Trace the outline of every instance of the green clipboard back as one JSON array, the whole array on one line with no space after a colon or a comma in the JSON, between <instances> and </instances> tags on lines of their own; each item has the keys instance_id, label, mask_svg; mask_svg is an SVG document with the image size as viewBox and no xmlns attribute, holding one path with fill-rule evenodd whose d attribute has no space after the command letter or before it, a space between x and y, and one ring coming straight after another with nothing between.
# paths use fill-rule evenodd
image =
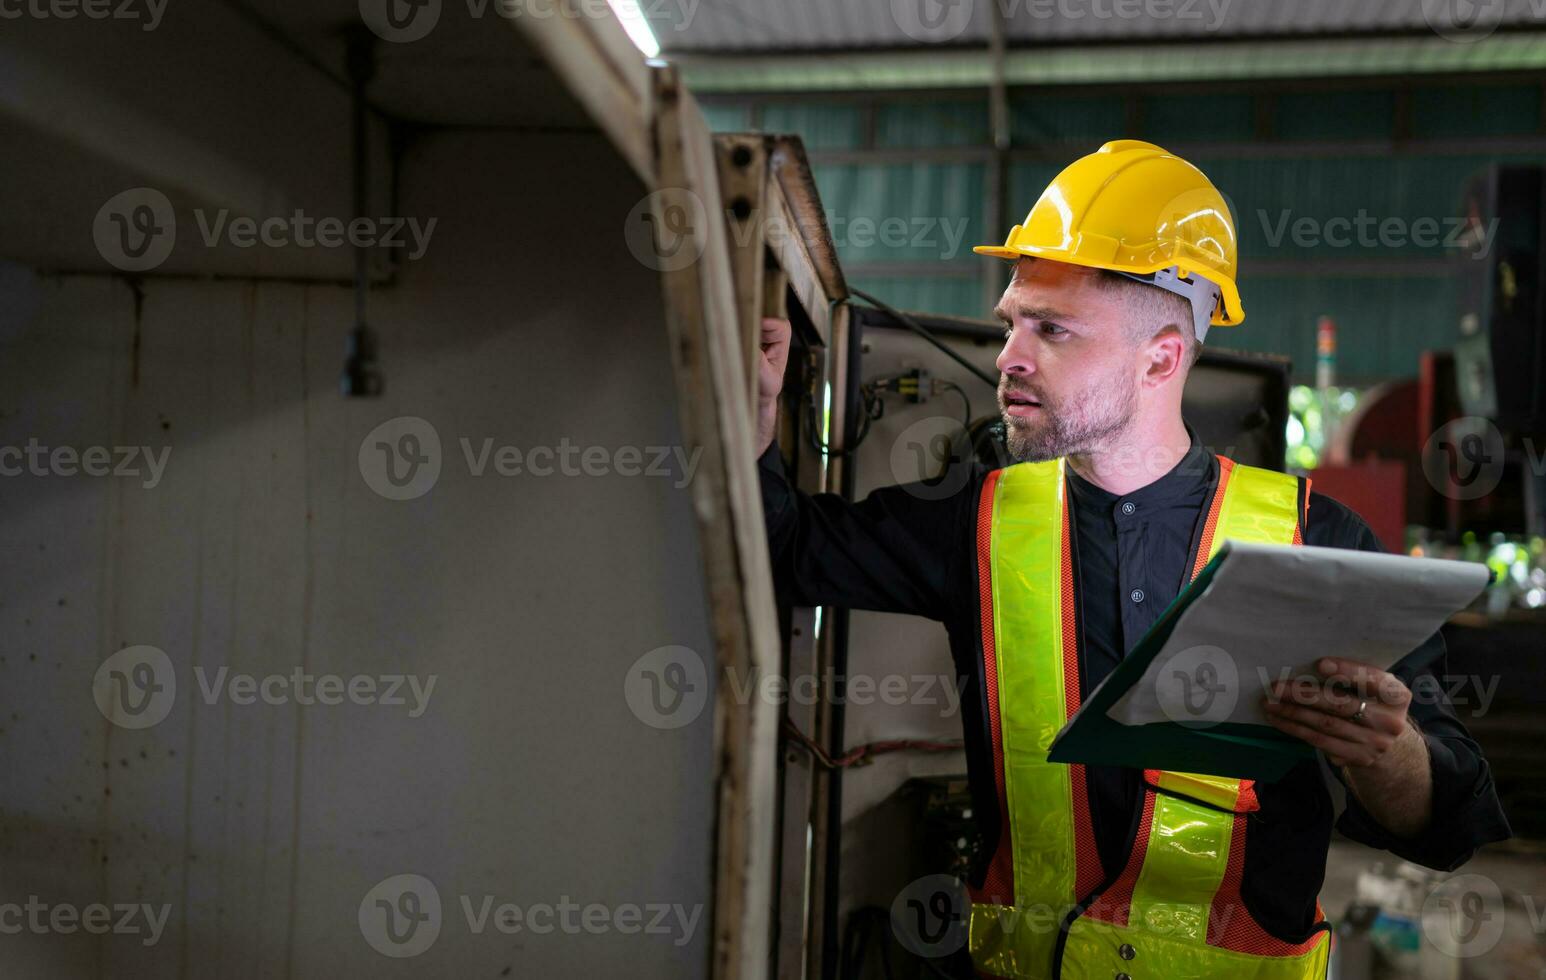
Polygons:
<instances>
[{"instance_id":1,"label":"green clipboard back","mask_svg":"<svg viewBox=\"0 0 1546 980\"><path fill-rule=\"evenodd\" d=\"M1125 725L1112 720L1106 712L1141 678L1174 629L1182 613L1205 592L1230 551L1227 541L1190 584L1180 593L1050 745L1049 762L1167 770L1272 782L1281 778L1294 766L1316 757L1312 746L1267 726L1227 722L1203 725L1169 721L1135 726Z\"/></svg>"}]
</instances>

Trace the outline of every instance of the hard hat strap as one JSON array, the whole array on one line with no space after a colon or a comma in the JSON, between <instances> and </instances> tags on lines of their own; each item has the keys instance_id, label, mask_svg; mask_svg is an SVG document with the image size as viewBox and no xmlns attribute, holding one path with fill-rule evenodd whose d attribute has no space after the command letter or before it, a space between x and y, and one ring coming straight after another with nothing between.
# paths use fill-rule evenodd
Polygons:
<instances>
[{"instance_id":1,"label":"hard hat strap","mask_svg":"<svg viewBox=\"0 0 1546 980\"><path fill-rule=\"evenodd\" d=\"M1183 278L1177 265L1149 274L1143 275L1114 270L1118 274L1135 281L1155 286L1185 298L1191 303L1194 322L1194 333L1199 343L1203 342L1220 297L1219 287L1204 277L1193 275L1189 278Z\"/></svg>"}]
</instances>

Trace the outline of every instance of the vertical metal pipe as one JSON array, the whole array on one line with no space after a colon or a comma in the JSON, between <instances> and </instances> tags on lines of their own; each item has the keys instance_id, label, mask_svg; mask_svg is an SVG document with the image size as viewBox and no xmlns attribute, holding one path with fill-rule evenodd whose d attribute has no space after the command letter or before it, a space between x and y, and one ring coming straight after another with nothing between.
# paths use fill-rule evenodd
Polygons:
<instances>
[{"instance_id":1,"label":"vertical metal pipe","mask_svg":"<svg viewBox=\"0 0 1546 980\"><path fill-rule=\"evenodd\" d=\"M991 0L988 4L990 29L989 57L991 76L988 94L990 130L992 147L987 176L988 199L985 216L987 224L986 235L991 240L1006 234L1013 222L1009 207L1012 134L1007 95L1005 64L1007 49L1007 27L1002 0ZM984 312L992 308L1002 287L998 263L984 262L982 266L982 303Z\"/></svg>"},{"instance_id":2,"label":"vertical metal pipe","mask_svg":"<svg viewBox=\"0 0 1546 980\"><path fill-rule=\"evenodd\" d=\"M352 87L352 121L353 219L366 218L369 206L368 195L369 128L367 88L374 73L374 36L362 25L348 37L347 65ZM369 281L369 249L357 243L354 248L354 324L348 339L345 364L340 381L341 393L347 397L378 397L383 389L383 380L377 364L374 338L366 322Z\"/></svg>"}]
</instances>

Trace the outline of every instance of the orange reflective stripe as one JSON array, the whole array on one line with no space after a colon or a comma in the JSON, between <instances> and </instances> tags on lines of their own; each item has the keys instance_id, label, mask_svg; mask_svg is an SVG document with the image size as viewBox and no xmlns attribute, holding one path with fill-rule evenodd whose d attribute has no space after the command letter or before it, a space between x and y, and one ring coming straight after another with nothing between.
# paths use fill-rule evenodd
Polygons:
<instances>
[{"instance_id":1,"label":"orange reflective stripe","mask_svg":"<svg viewBox=\"0 0 1546 980\"><path fill-rule=\"evenodd\" d=\"M1077 598L1074 581L1071 540L1072 508L1065 505L1062 509L1061 545L1062 646L1066 714L1070 720L1082 704L1077 615ZM1086 767L1082 764L1069 765L1074 822L1075 863L1075 895L1081 898L1093 892L1104 879L1097 843L1095 839L1087 789Z\"/></svg>"},{"instance_id":2,"label":"orange reflective stripe","mask_svg":"<svg viewBox=\"0 0 1546 980\"><path fill-rule=\"evenodd\" d=\"M1328 933L1315 932L1303 942L1292 943L1276 938L1265 931L1245 907L1241 893L1244 875L1244 860L1249 827L1248 816L1241 814L1234 817L1227 868L1218 891L1213 900L1209 918L1208 943L1221 948L1263 956L1291 957L1304 955L1326 940ZM1317 900L1316 920L1323 923L1325 918Z\"/></svg>"},{"instance_id":3,"label":"orange reflective stripe","mask_svg":"<svg viewBox=\"0 0 1546 980\"><path fill-rule=\"evenodd\" d=\"M1214 549L1213 544L1222 506L1234 465L1230 458L1219 456L1218 460L1220 465L1220 472L1217 486L1211 502L1193 568L1188 580L1195 579L1211 557Z\"/></svg>"},{"instance_id":4,"label":"orange reflective stripe","mask_svg":"<svg viewBox=\"0 0 1546 980\"><path fill-rule=\"evenodd\" d=\"M996 638L993 621L992 558L992 533L995 493L1001 471L995 470L987 474L979 499L976 534L984 684L997 799L999 804L999 839L985 876L983 888L971 896L973 901L1007 905L1014 904L1013 871L1001 735Z\"/></svg>"},{"instance_id":5,"label":"orange reflective stripe","mask_svg":"<svg viewBox=\"0 0 1546 980\"><path fill-rule=\"evenodd\" d=\"M1269 470L1236 464L1231 466L1230 484L1219 509L1218 525L1209 555L1215 554L1224 541L1232 538L1249 542L1289 546L1293 543L1299 524L1299 485L1296 478Z\"/></svg>"}]
</instances>

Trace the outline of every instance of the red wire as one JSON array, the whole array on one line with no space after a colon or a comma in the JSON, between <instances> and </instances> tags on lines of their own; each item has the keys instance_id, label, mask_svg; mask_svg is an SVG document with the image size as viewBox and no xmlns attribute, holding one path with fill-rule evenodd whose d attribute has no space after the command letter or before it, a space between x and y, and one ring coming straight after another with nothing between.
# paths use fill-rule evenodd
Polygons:
<instances>
[{"instance_id":1,"label":"red wire","mask_svg":"<svg viewBox=\"0 0 1546 980\"><path fill-rule=\"evenodd\" d=\"M961 740L939 741L904 739L884 740L865 744L851 749L835 760L813 740L805 734L786 716L782 719L785 733L809 751L821 766L828 769L842 769L865 763L875 756L898 751L916 751L928 753L935 753L960 750L964 744Z\"/></svg>"}]
</instances>

